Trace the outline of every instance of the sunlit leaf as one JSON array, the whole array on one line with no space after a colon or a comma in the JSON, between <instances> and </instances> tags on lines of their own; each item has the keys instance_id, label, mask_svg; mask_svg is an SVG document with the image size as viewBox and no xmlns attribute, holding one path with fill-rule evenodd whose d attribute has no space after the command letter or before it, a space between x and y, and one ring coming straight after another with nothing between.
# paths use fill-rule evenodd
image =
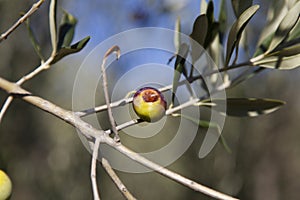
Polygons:
<instances>
[{"instance_id":1,"label":"sunlit leaf","mask_svg":"<svg viewBox=\"0 0 300 200\"><path fill-rule=\"evenodd\" d=\"M287 57L275 56L269 56L254 62L253 61L253 65L258 66L275 69L284 70L288 70L296 68L300 66L300 54L298 54L296 55Z\"/></svg>"},{"instance_id":2,"label":"sunlit leaf","mask_svg":"<svg viewBox=\"0 0 300 200\"><path fill-rule=\"evenodd\" d=\"M267 52L271 52L273 50L284 40L285 40L290 31L294 28L296 24L299 19L300 7L300 1L296 3L292 9L291 8L285 17L284 17L275 33L274 37L273 37L268 49Z\"/></svg>"},{"instance_id":3,"label":"sunlit leaf","mask_svg":"<svg viewBox=\"0 0 300 200\"><path fill-rule=\"evenodd\" d=\"M55 55L54 60L50 63L53 64L60 60L66 56L80 51L83 49L90 39L89 35L88 37L85 38L74 44L69 47L63 47L60 49L59 50Z\"/></svg>"},{"instance_id":4,"label":"sunlit leaf","mask_svg":"<svg viewBox=\"0 0 300 200\"><path fill-rule=\"evenodd\" d=\"M243 12L235 22L232 26L229 33L227 44L226 57L225 66L227 66L229 62L231 57L234 50L239 44L240 39L243 31L250 20L257 11L259 8L259 6L258 5L254 5Z\"/></svg>"},{"instance_id":5,"label":"sunlit leaf","mask_svg":"<svg viewBox=\"0 0 300 200\"><path fill-rule=\"evenodd\" d=\"M255 117L259 115L266 114L268 114L279 109L283 104L284 106L285 102L279 100L269 99L246 98L229 98L227 99L216 99L203 101L203 105L207 107L210 107L216 110L216 111L223 112L224 105L226 104L226 113L223 113L229 116L240 117Z\"/></svg>"},{"instance_id":6,"label":"sunlit leaf","mask_svg":"<svg viewBox=\"0 0 300 200\"><path fill-rule=\"evenodd\" d=\"M75 17L68 13L69 12L64 11L61 23L59 27L59 32L57 46L58 51L61 47L66 47L70 46L71 42L72 42L75 30L75 28L77 21Z\"/></svg>"},{"instance_id":7,"label":"sunlit leaf","mask_svg":"<svg viewBox=\"0 0 300 200\"><path fill-rule=\"evenodd\" d=\"M38 41L37 40L37 39L30 25L30 19L28 18L25 23L26 27L28 31L29 37L32 44L36 53L43 62L44 58L41 51L41 48Z\"/></svg>"},{"instance_id":8,"label":"sunlit leaf","mask_svg":"<svg viewBox=\"0 0 300 200\"><path fill-rule=\"evenodd\" d=\"M208 4L207 4L206 0L201 0L200 5L200 12L201 16L202 14L206 14Z\"/></svg>"},{"instance_id":9,"label":"sunlit leaf","mask_svg":"<svg viewBox=\"0 0 300 200\"><path fill-rule=\"evenodd\" d=\"M231 150L222 134L221 133L222 131L220 127L217 123L209 121L197 119L189 116L180 114L176 114L175 116L180 116L194 123L200 127L205 128L211 128L215 129L217 133L220 137L221 141L221 143L227 152L231 153Z\"/></svg>"},{"instance_id":10,"label":"sunlit leaf","mask_svg":"<svg viewBox=\"0 0 300 200\"><path fill-rule=\"evenodd\" d=\"M275 33L272 33L266 37L260 44L257 48L253 56L254 57L256 57L257 56L265 53L269 47L273 37Z\"/></svg>"},{"instance_id":11,"label":"sunlit leaf","mask_svg":"<svg viewBox=\"0 0 300 200\"><path fill-rule=\"evenodd\" d=\"M293 56L299 54L300 54L300 39L299 39L294 42L298 42L297 43L293 45L294 44L288 45L289 44L283 45L287 47L281 47L277 50L276 48L276 51L272 52L269 53L268 56L281 56L286 57Z\"/></svg>"},{"instance_id":12,"label":"sunlit leaf","mask_svg":"<svg viewBox=\"0 0 300 200\"><path fill-rule=\"evenodd\" d=\"M175 25L175 29L174 42L175 47L176 51L177 52L178 52L180 47L181 41L181 24L180 17L177 17Z\"/></svg>"},{"instance_id":13,"label":"sunlit leaf","mask_svg":"<svg viewBox=\"0 0 300 200\"><path fill-rule=\"evenodd\" d=\"M292 40L296 38L300 38L300 21L298 18L298 21L296 25L294 27L289 34L288 40L286 41L288 41Z\"/></svg>"},{"instance_id":14,"label":"sunlit leaf","mask_svg":"<svg viewBox=\"0 0 300 200\"><path fill-rule=\"evenodd\" d=\"M259 39L257 45L260 46L264 40L272 34L274 35L274 34L280 23L288 11L288 8L286 2L286 1L279 0L281 1L276 1L274 0L269 6L267 16L267 20L264 26Z\"/></svg>"},{"instance_id":15,"label":"sunlit leaf","mask_svg":"<svg viewBox=\"0 0 300 200\"><path fill-rule=\"evenodd\" d=\"M252 6L253 0L231 0L232 8L233 6L234 13L237 18L248 8L251 6Z\"/></svg>"},{"instance_id":16,"label":"sunlit leaf","mask_svg":"<svg viewBox=\"0 0 300 200\"><path fill-rule=\"evenodd\" d=\"M51 0L49 10L49 24L51 40L52 48L52 52L55 54L57 50L57 30L56 15L57 9L56 11L57 0Z\"/></svg>"}]
</instances>

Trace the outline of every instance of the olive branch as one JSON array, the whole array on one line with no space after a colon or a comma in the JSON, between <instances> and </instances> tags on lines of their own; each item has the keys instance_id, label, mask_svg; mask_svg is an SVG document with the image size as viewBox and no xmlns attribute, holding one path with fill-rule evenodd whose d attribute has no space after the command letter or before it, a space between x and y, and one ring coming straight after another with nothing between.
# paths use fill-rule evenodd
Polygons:
<instances>
[{"instance_id":1,"label":"olive branch","mask_svg":"<svg viewBox=\"0 0 300 200\"><path fill-rule=\"evenodd\" d=\"M103 87L106 104L80 111L67 110L45 99L35 95L20 86L47 69L66 56L78 52L84 48L89 41L89 37L84 38L78 42L71 44L77 20L70 14L65 11L62 22L58 27L56 20L56 0L51 0L49 12L49 19L52 51L48 59L44 59L30 25L28 18L45 2L41 0L34 4L30 10L25 14L7 31L1 35L0 42L4 41L21 24L26 21L26 25L34 48L41 59L41 64L32 71L14 83L0 77L0 88L5 91L9 96L4 103L0 113L0 123L13 98L19 98L62 120L76 128L89 142L90 148L93 149L90 174L94 199L100 199L100 195L98 190L96 170L97 161L101 164L122 194L127 199L136 199L129 191L117 175L107 159L98 153L100 144L106 144L129 158L158 173L194 190L217 199L235 199L235 198L212 189L176 173L147 159L123 145L118 132L123 129L144 122L139 119L134 119L122 124L116 124L112 114L112 108L132 103L133 97L127 97L111 103L108 92L105 66L107 57L113 53L117 53L117 59L121 54L121 50L117 45L110 48L103 57L101 68L103 76ZM223 89L229 89L267 69L285 70L298 68L300 62L299 29L300 2L296 3L285 16L273 32L260 40L255 53L247 62L238 63L238 56L241 39L249 22L259 8L258 4L245 7L233 6L237 19L230 29L227 42L227 47L224 59L219 59L225 29L221 25L225 13L221 13L219 21L215 20L213 16L213 2L211 1L206 5L208 9L195 20L193 30L189 37L204 47L217 64L220 68L211 70L207 69L200 75L194 75L193 65L204 54L195 50L196 46L186 46L177 35L175 43L177 50L175 57L174 70L178 71L172 84L158 89L162 92L172 91L174 96L178 87L195 81L202 80L206 77L211 78L214 74L223 73L223 79L227 81L222 85L215 85L214 92ZM172 100L172 105L164 114L175 117L181 116L178 111L190 106L205 106L221 112L220 105L226 103L227 107L225 115L242 117L247 116L252 117L272 112L282 106L284 102L272 99L239 98L217 99L211 99L205 94L200 98L194 97L182 104L176 105ZM91 114L107 110L111 128L107 130L99 130L86 123L82 118ZM187 116L183 117L194 122L200 126L205 127L212 125L218 129L218 125L213 122L209 122L199 119L194 119ZM247 68L236 77L232 77L228 72L238 68ZM192 58L192 64L185 62L189 54ZM177 20L177 32L180 33L180 22ZM185 81L179 81L181 76L185 76ZM202 87L205 91L205 83Z\"/></svg>"}]
</instances>

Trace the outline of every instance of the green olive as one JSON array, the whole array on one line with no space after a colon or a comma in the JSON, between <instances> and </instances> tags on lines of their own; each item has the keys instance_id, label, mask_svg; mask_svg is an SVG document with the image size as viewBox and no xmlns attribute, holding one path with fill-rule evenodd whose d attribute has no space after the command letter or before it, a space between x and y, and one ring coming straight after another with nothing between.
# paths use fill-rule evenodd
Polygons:
<instances>
[{"instance_id":1,"label":"green olive","mask_svg":"<svg viewBox=\"0 0 300 200\"><path fill-rule=\"evenodd\" d=\"M10 195L12 190L12 183L10 179L6 173L4 171L0 170L0 199L3 200L7 199Z\"/></svg>"},{"instance_id":2,"label":"green olive","mask_svg":"<svg viewBox=\"0 0 300 200\"><path fill-rule=\"evenodd\" d=\"M155 122L161 119L165 114L166 108L167 108L167 104L161 92L154 88L150 87L145 87L140 89L134 94L133 99L133 108L136 113L139 117L145 121L150 122Z\"/></svg>"}]
</instances>

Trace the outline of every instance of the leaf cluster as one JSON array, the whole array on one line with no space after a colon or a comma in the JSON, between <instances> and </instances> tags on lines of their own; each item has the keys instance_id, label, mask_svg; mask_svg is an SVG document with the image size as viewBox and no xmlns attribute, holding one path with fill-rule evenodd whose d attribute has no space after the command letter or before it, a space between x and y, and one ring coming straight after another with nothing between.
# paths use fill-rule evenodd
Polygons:
<instances>
[{"instance_id":1,"label":"leaf cluster","mask_svg":"<svg viewBox=\"0 0 300 200\"><path fill-rule=\"evenodd\" d=\"M254 117L273 112L285 104L283 101L263 98L244 98L212 99L209 98L207 87L203 78L207 76L210 77L217 73L222 72L222 77L225 82L221 85L215 85L215 91L222 89L229 89L267 69L287 70L299 67L300 63L300 27L299 23L300 9L300 1L296 1L294 5L288 8L286 13L281 13L283 17L277 18L275 22L268 21L262 32L261 38L257 44L255 52L247 61L239 63L240 46L248 47L247 41L243 38L247 36L247 28L252 18L259 10L260 5L253 5L253 0L232 0L231 3L236 19L227 31L226 23L228 14L225 1L221 0L220 5L220 11L217 20L214 16L214 6L213 1L208 2L201 0L201 13L194 21L192 31L190 35L191 45L181 44L180 37L175 36L175 43L179 48L177 58L174 67L175 70L173 82L173 96L179 86L180 75L182 74L189 83L199 79L203 81L202 86L208 94L204 94L197 105L210 108L229 116L240 117ZM193 74L193 64L199 60L204 55L204 51L200 51L195 45L201 45L215 62L218 67L211 72L201 74L197 76ZM191 119L188 115L184 118L196 122L199 126L207 128L216 122L205 122L199 119ZM279 15L280 9L275 9L281 1L275 2L269 10L274 16ZM241 68L246 69L235 77L231 77L229 71L237 68ZM192 59L192 64L188 65L186 61L189 54ZM176 23L177 31L180 31L180 24ZM171 101L174 105L174 96ZM185 53L181 54L183 49L185 49ZM228 30L228 37L225 36ZM190 74L186 73L190 70ZM271 31L270 26L273 26ZM186 52L188 48L188 55Z\"/></svg>"}]
</instances>

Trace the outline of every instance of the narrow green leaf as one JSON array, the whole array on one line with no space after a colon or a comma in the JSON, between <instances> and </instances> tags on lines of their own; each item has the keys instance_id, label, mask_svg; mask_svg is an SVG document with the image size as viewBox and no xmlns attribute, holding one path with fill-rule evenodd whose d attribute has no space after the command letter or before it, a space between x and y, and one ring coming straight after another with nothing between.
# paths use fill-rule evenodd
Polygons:
<instances>
[{"instance_id":1,"label":"narrow green leaf","mask_svg":"<svg viewBox=\"0 0 300 200\"><path fill-rule=\"evenodd\" d=\"M207 4L206 0L201 0L200 5L200 15L205 14L206 14L208 4L207 6Z\"/></svg>"},{"instance_id":2,"label":"narrow green leaf","mask_svg":"<svg viewBox=\"0 0 300 200\"><path fill-rule=\"evenodd\" d=\"M299 1L290 9L279 25L279 26L276 31L274 36L268 49L267 52L270 52L274 50L280 43L286 39L289 33L295 26L296 25L300 15L300 1Z\"/></svg>"},{"instance_id":3,"label":"narrow green leaf","mask_svg":"<svg viewBox=\"0 0 300 200\"><path fill-rule=\"evenodd\" d=\"M261 55L265 53L269 47L271 43L272 39L273 38L275 33L272 33L266 37L260 44L256 49L256 50L253 56L254 57Z\"/></svg>"},{"instance_id":4,"label":"narrow green leaf","mask_svg":"<svg viewBox=\"0 0 300 200\"><path fill-rule=\"evenodd\" d=\"M269 53L267 56L277 56L286 57L293 56L299 54L300 54L300 43L298 42L297 44L284 47L283 47L279 49L274 52ZM300 37L299 39L296 41L299 41Z\"/></svg>"},{"instance_id":5,"label":"narrow green leaf","mask_svg":"<svg viewBox=\"0 0 300 200\"><path fill-rule=\"evenodd\" d=\"M53 64L57 62L66 56L80 51L83 49L90 39L89 35L88 37L85 38L74 44L69 47L62 47L55 55L54 60L50 63Z\"/></svg>"},{"instance_id":6,"label":"narrow green leaf","mask_svg":"<svg viewBox=\"0 0 300 200\"><path fill-rule=\"evenodd\" d=\"M238 47L241 36L246 26L250 20L257 11L259 9L259 5L254 5L243 12L235 22L232 26L229 33L227 44L226 57L225 66L228 66L230 59L235 48Z\"/></svg>"},{"instance_id":7,"label":"narrow green leaf","mask_svg":"<svg viewBox=\"0 0 300 200\"><path fill-rule=\"evenodd\" d=\"M43 62L44 60L44 58L41 51L41 48L38 41L37 40L35 35L30 25L30 19L28 18L25 22L25 23L29 36L32 46L33 46L36 53Z\"/></svg>"},{"instance_id":8,"label":"narrow green leaf","mask_svg":"<svg viewBox=\"0 0 300 200\"><path fill-rule=\"evenodd\" d=\"M300 37L300 21L298 18L298 21L296 25L294 27L289 34L288 41L295 39Z\"/></svg>"},{"instance_id":9,"label":"narrow green leaf","mask_svg":"<svg viewBox=\"0 0 300 200\"><path fill-rule=\"evenodd\" d=\"M212 43L219 31L219 23L214 21L214 6L213 1L209 1L209 5L208 3L206 14L208 27L207 25L207 32L203 46L206 50L208 48L211 43Z\"/></svg>"},{"instance_id":10,"label":"narrow green leaf","mask_svg":"<svg viewBox=\"0 0 300 200\"><path fill-rule=\"evenodd\" d=\"M214 22L214 5L212 1L210 0L207 7L206 14L209 26L210 25Z\"/></svg>"},{"instance_id":11,"label":"narrow green leaf","mask_svg":"<svg viewBox=\"0 0 300 200\"><path fill-rule=\"evenodd\" d=\"M70 46L71 42L72 42L75 30L75 25L76 27L77 22L76 18L70 14L68 12L64 11L61 23L59 27L59 32L57 46L58 51L61 47L66 47Z\"/></svg>"},{"instance_id":12,"label":"narrow green leaf","mask_svg":"<svg viewBox=\"0 0 300 200\"><path fill-rule=\"evenodd\" d=\"M264 114L268 114L279 109L283 104L284 106L285 102L279 100L269 99L244 98L243 98L230 98L226 99L219 99L207 100L203 101L203 105L207 107L210 107L220 112L222 112L224 106L226 103L226 113L223 113L229 116L240 117L255 117Z\"/></svg>"},{"instance_id":13,"label":"narrow green leaf","mask_svg":"<svg viewBox=\"0 0 300 200\"><path fill-rule=\"evenodd\" d=\"M223 38L225 34L227 27L227 11L226 2L225 0L221 0L220 6L219 19L218 18L219 24L219 31L220 41L222 45L223 43Z\"/></svg>"},{"instance_id":14,"label":"narrow green leaf","mask_svg":"<svg viewBox=\"0 0 300 200\"><path fill-rule=\"evenodd\" d=\"M237 18L248 8L251 6L252 6L253 0L231 0L232 8L233 6L234 13Z\"/></svg>"},{"instance_id":15,"label":"narrow green leaf","mask_svg":"<svg viewBox=\"0 0 300 200\"><path fill-rule=\"evenodd\" d=\"M264 40L272 34L274 35L274 34L280 23L288 11L288 7L285 1L280 1L273 1L272 2L269 6L267 14L267 20L260 35L257 45L260 46Z\"/></svg>"},{"instance_id":16,"label":"narrow green leaf","mask_svg":"<svg viewBox=\"0 0 300 200\"><path fill-rule=\"evenodd\" d=\"M216 130L218 135L220 136L221 142L223 146L227 152L231 153L231 150L222 134L220 133L222 132L220 127L217 123L204 120L195 119L195 118L188 116L180 114L177 115L180 116L194 123L203 128L212 128Z\"/></svg>"},{"instance_id":17,"label":"narrow green leaf","mask_svg":"<svg viewBox=\"0 0 300 200\"><path fill-rule=\"evenodd\" d=\"M56 14L57 10L56 9L57 4L57 0L51 0L49 10L49 24L51 40L52 48L52 52L54 55L57 51L57 31Z\"/></svg>"},{"instance_id":18,"label":"narrow green leaf","mask_svg":"<svg viewBox=\"0 0 300 200\"><path fill-rule=\"evenodd\" d=\"M178 86L178 84L182 73L186 78L187 76L187 72L185 66L186 58L188 54L189 50L189 46L185 43L182 43L179 49L178 55L176 57L174 68L173 84L172 89L172 103L174 104L175 97Z\"/></svg>"},{"instance_id":19,"label":"narrow green leaf","mask_svg":"<svg viewBox=\"0 0 300 200\"><path fill-rule=\"evenodd\" d=\"M253 62L253 65L267 68L283 70L288 70L298 68L300 65L300 54L297 54L297 55L285 57L276 56L272 56L266 57L257 61Z\"/></svg>"},{"instance_id":20,"label":"narrow green leaf","mask_svg":"<svg viewBox=\"0 0 300 200\"><path fill-rule=\"evenodd\" d=\"M203 52L199 50L197 43L203 46L204 44L207 33L208 27L208 22L207 18L205 14L201 14L203 15L198 16L195 21L193 25L193 30L191 34L190 35L191 40L192 38L191 45L191 50L192 48L191 54L193 63L195 63L200 57Z\"/></svg>"},{"instance_id":21,"label":"narrow green leaf","mask_svg":"<svg viewBox=\"0 0 300 200\"><path fill-rule=\"evenodd\" d=\"M174 42L175 48L177 53L178 53L181 43L181 22L180 17L177 17L175 24L175 29Z\"/></svg>"}]
</instances>

